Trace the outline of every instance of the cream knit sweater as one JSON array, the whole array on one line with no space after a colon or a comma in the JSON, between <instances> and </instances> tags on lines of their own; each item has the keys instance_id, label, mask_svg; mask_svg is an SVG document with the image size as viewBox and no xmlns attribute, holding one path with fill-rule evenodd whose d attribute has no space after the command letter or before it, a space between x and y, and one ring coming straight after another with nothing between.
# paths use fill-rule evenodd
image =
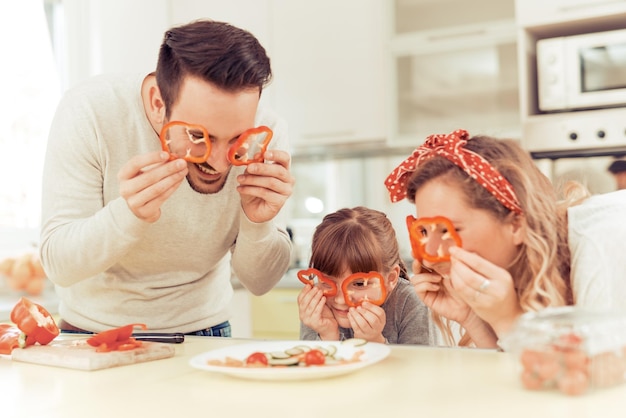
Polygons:
<instances>
[{"instance_id":1,"label":"cream knit sweater","mask_svg":"<svg viewBox=\"0 0 626 418\"><path fill-rule=\"evenodd\" d=\"M47 275L55 284L60 300L59 313L62 318L77 327L95 332L131 323L145 323L152 331L171 332L189 332L210 327L230 318L229 306L233 292L230 282L232 273L254 294L264 294L277 283L288 268L291 246L287 233L279 221L257 224L248 220L241 208L235 178L244 168L234 167L223 190L215 194L203 195L192 190L186 181L163 205L161 218L156 223L147 223L135 217L119 194L117 172L131 157L160 149L159 139L146 117L140 95L143 75L109 75L96 77L71 89L61 101L51 127L44 170L42 204L41 258ZM275 131L270 148L287 150L286 124L261 106L257 114L257 125L267 125Z\"/></svg>"}]
</instances>

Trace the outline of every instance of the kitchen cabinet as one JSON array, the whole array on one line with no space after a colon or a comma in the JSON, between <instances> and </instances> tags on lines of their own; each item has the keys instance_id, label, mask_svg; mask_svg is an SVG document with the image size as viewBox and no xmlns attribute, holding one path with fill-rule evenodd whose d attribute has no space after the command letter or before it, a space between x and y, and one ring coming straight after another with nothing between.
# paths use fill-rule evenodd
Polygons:
<instances>
[{"instance_id":1,"label":"kitchen cabinet","mask_svg":"<svg viewBox=\"0 0 626 418\"><path fill-rule=\"evenodd\" d=\"M295 340L299 339L299 331L300 323L298 310L297 297L301 289L291 288L278 288L278 287L261 296L250 296L251 311L252 333L253 338L266 339L272 339Z\"/></svg>"},{"instance_id":2,"label":"kitchen cabinet","mask_svg":"<svg viewBox=\"0 0 626 418\"><path fill-rule=\"evenodd\" d=\"M233 338L251 338L252 334L250 292L239 284L234 286L234 292L230 307L232 316L229 320Z\"/></svg>"},{"instance_id":3,"label":"kitchen cabinet","mask_svg":"<svg viewBox=\"0 0 626 418\"><path fill-rule=\"evenodd\" d=\"M393 145L417 145L432 133L446 133L462 127L472 134L486 134L515 137L520 135L516 31L513 0L482 0L473 2L416 0L395 0L391 6L392 33L389 56L391 84L389 101L390 127L389 142Z\"/></svg>"},{"instance_id":4,"label":"kitchen cabinet","mask_svg":"<svg viewBox=\"0 0 626 418\"><path fill-rule=\"evenodd\" d=\"M626 0L552 0L548 1L544 0L517 0L515 13L518 24L525 26L537 26L549 24L563 24L563 26L571 26L575 22L582 22L608 16L616 16L626 13Z\"/></svg>"},{"instance_id":5,"label":"kitchen cabinet","mask_svg":"<svg viewBox=\"0 0 626 418\"><path fill-rule=\"evenodd\" d=\"M385 62L386 32L385 3L378 0L319 0L315 1L271 0L271 55L274 77L271 85L275 96L274 109L288 121L291 141L296 148L333 144L352 144L362 142L383 141L386 133L385 97L386 91Z\"/></svg>"}]
</instances>

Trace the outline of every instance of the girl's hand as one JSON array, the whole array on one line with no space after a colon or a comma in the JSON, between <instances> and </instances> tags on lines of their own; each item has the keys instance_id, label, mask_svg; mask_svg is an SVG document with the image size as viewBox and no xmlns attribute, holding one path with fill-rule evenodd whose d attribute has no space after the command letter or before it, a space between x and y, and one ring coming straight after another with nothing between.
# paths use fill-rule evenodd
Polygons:
<instances>
[{"instance_id":1,"label":"girl's hand","mask_svg":"<svg viewBox=\"0 0 626 418\"><path fill-rule=\"evenodd\" d=\"M339 340L339 326L331 311L326 305L326 297L323 296L323 291L316 287L307 284L300 293L297 299L299 311L299 317L303 324L317 332L322 340Z\"/></svg>"},{"instance_id":2,"label":"girl's hand","mask_svg":"<svg viewBox=\"0 0 626 418\"><path fill-rule=\"evenodd\" d=\"M355 338L361 338L371 342L385 343L385 339L382 332L386 323L386 316L385 312L381 307L366 301L361 306L349 308L348 319L353 330Z\"/></svg>"},{"instance_id":3,"label":"girl's hand","mask_svg":"<svg viewBox=\"0 0 626 418\"><path fill-rule=\"evenodd\" d=\"M453 287L457 293L471 308L476 314L490 325L497 334L501 335L509 329L522 312L518 297L514 287L513 280L509 272L474 253L469 252L461 248L455 247L450 249L451 261L450 279Z\"/></svg>"},{"instance_id":4,"label":"girl's hand","mask_svg":"<svg viewBox=\"0 0 626 418\"><path fill-rule=\"evenodd\" d=\"M424 272L415 274L410 277L410 281L413 285L418 296L433 312L451 320L462 323L470 316L471 308L459 297L451 286L450 279L441 277L441 275ZM413 272L419 272L421 268L418 261L413 262Z\"/></svg>"}]
</instances>

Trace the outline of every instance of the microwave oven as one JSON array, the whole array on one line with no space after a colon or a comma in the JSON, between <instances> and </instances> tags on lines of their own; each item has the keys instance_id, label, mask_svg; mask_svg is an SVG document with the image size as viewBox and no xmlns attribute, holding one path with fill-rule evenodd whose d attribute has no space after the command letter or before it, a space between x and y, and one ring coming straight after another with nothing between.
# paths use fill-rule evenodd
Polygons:
<instances>
[{"instance_id":1,"label":"microwave oven","mask_svg":"<svg viewBox=\"0 0 626 418\"><path fill-rule=\"evenodd\" d=\"M626 29L610 31L543 39L538 40L536 45L537 61L537 90L539 111L554 112L626 106Z\"/></svg>"}]
</instances>

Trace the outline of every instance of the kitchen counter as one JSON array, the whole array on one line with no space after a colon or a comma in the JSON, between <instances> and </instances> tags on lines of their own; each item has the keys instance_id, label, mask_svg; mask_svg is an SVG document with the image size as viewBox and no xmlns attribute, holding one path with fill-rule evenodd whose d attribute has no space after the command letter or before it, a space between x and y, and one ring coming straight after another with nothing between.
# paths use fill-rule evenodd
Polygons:
<instances>
[{"instance_id":1,"label":"kitchen counter","mask_svg":"<svg viewBox=\"0 0 626 418\"><path fill-rule=\"evenodd\" d=\"M577 397L570 397L555 391L534 392L521 389L515 369L515 364L510 354L488 350L393 346L390 355L381 362L347 375L317 380L283 382L246 380L194 369L187 362L197 354L234 344L250 343L250 340L209 337L187 337L185 342L176 346L176 356L167 359L90 372L15 362L0 355L0 387L2 391L2 418L36 417L57 418L185 417L321 417L417 416L442 418L477 417L537 418L546 417L623 417L623 408L626 397L626 384Z\"/></svg>"}]
</instances>

